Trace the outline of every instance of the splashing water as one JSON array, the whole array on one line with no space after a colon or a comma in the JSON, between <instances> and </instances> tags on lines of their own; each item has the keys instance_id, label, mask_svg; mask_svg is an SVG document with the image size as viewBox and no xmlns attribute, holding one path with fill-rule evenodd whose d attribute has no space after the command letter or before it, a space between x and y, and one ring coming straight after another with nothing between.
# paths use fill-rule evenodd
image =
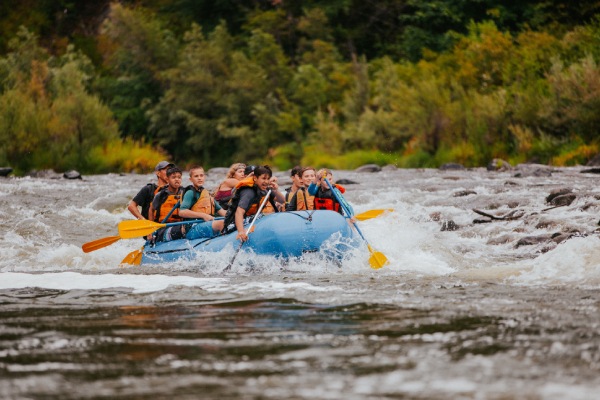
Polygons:
<instances>
[{"instance_id":1,"label":"splashing water","mask_svg":"<svg viewBox=\"0 0 600 400\"><path fill-rule=\"evenodd\" d=\"M600 196L595 177L575 167L556 169L542 176L478 169L454 171L422 170L390 170L370 175L336 170L336 178L358 182L346 185L346 197L357 213L390 207L393 211L358 224L371 245L391 262L380 270L370 269L368 247L347 250L340 265L327 261L325 254L340 245L340 238L332 238L321 251L288 261L241 251L230 273L222 273L235 251L230 247L219 253L198 253L196 259L151 266L121 266L121 259L144 243L141 239L122 240L86 255L81 249L82 243L117 234L117 223L130 218L126 204L152 176L111 174L85 177L83 181L49 180L26 178L0 179L0 338L0 398L58 397L67 398L133 396L195 398L201 392L204 398L500 398L593 399L600 388L600 261L600 244L597 231ZM570 205L554 208L544 200L553 189L569 188L577 196ZM484 224L473 208L498 217ZM209 175L206 187L213 189L223 176ZM501 219L516 210L521 217ZM280 174L280 182L285 188L287 176Z\"/></svg>"}]
</instances>

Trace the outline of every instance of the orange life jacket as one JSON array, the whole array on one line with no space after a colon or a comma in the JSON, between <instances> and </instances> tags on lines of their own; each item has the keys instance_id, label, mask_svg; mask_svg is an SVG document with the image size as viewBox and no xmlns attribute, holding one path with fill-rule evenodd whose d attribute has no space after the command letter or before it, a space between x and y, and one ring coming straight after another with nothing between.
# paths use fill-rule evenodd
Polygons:
<instances>
[{"instance_id":1,"label":"orange life jacket","mask_svg":"<svg viewBox=\"0 0 600 400\"><path fill-rule=\"evenodd\" d=\"M183 220L179 215L179 206L175 207L181 199L183 190L180 187L177 192L173 194L169 193L160 204L160 207L155 210L155 214L154 221L157 222L163 223L163 219L174 209L169 218L165 222L177 222ZM164 186L162 190L168 191L168 186ZM160 195L160 192L156 195Z\"/></svg>"},{"instance_id":2,"label":"orange life jacket","mask_svg":"<svg viewBox=\"0 0 600 400\"><path fill-rule=\"evenodd\" d=\"M315 202L314 204L315 197L310 195L306 190L307 189L302 188L297 191L295 195L296 195L296 210L300 211L301 210L311 210L315 209Z\"/></svg>"},{"instance_id":3,"label":"orange life jacket","mask_svg":"<svg viewBox=\"0 0 600 400\"><path fill-rule=\"evenodd\" d=\"M199 192L199 197L195 204L191 207L191 211L205 213L211 215L215 214L215 204L213 198L208 191L202 187L198 190L192 186L192 188L195 192Z\"/></svg>"}]
</instances>

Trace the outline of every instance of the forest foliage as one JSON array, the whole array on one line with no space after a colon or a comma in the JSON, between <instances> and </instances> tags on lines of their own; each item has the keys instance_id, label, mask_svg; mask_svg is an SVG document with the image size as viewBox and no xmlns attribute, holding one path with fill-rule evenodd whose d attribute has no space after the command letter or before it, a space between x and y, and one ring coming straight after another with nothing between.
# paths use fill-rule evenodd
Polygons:
<instances>
[{"instance_id":1,"label":"forest foliage","mask_svg":"<svg viewBox=\"0 0 600 400\"><path fill-rule=\"evenodd\" d=\"M0 162L11 165L20 173L43 168L78 169L84 172L149 171L157 160L167 157L182 165L201 162L205 167L224 166L236 161L269 163L282 170L298 164L350 169L364 163L394 164L400 167L436 167L449 161L481 167L496 157L515 163L530 161L559 165L582 164L600 151L600 21L600 1L540 1L454 0L310 1L156 0L83 2L64 0L11 0L0 4Z\"/></svg>"}]
</instances>

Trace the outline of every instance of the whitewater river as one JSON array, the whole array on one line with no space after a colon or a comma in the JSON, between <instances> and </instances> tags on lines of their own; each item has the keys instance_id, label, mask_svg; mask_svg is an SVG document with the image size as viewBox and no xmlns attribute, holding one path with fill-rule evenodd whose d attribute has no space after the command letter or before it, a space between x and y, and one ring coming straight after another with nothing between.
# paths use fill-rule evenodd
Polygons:
<instances>
[{"instance_id":1,"label":"whitewater river","mask_svg":"<svg viewBox=\"0 0 600 400\"><path fill-rule=\"evenodd\" d=\"M149 267L120 266L121 259L144 243L139 239L121 240L108 247L86 254L81 251L81 244L117 233L117 223L130 218L126 203L153 175L116 174L87 176L82 180L18 178L0 178L0 399L51 398L310 399L597 399L600 394L600 238L596 231L600 217L600 175L581 172L585 167L551 169L538 166L523 166L512 171L490 172L484 169L456 170L385 170L376 174L334 170L336 179L349 179L347 198L357 212L390 207L395 211L359 224L372 247L385 254L391 263L380 270L370 269L366 247L348 256L340 268L314 254L283 266L275 259L240 255L230 273L222 273L234 250L188 262ZM554 189L571 189L576 198L571 204L554 208L545 199ZM213 189L224 174L210 173L206 187ZM473 208L500 218L487 223L473 223L487 218L473 212ZM286 187L290 180L282 173L279 182Z\"/></svg>"}]
</instances>

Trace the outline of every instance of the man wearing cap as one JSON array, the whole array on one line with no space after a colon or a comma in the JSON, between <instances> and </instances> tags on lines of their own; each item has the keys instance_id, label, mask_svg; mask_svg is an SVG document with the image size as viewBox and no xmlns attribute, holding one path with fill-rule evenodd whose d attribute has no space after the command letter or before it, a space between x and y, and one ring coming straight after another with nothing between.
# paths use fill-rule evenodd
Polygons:
<instances>
[{"instance_id":1,"label":"man wearing cap","mask_svg":"<svg viewBox=\"0 0 600 400\"><path fill-rule=\"evenodd\" d=\"M175 165L166 161L161 161L156 166L154 170L157 177L157 184L149 183L143 187L133 199L128 203L128 209L138 220L143 219L148 219L148 213L150 205L155 195L159 189L167 184L167 179L166 172L169 167L173 167ZM141 213L138 207L141 207Z\"/></svg>"},{"instance_id":2,"label":"man wearing cap","mask_svg":"<svg viewBox=\"0 0 600 400\"><path fill-rule=\"evenodd\" d=\"M247 177L252 175L250 174L253 174L256 167L255 165L247 165L244 170L244 176Z\"/></svg>"}]
</instances>

